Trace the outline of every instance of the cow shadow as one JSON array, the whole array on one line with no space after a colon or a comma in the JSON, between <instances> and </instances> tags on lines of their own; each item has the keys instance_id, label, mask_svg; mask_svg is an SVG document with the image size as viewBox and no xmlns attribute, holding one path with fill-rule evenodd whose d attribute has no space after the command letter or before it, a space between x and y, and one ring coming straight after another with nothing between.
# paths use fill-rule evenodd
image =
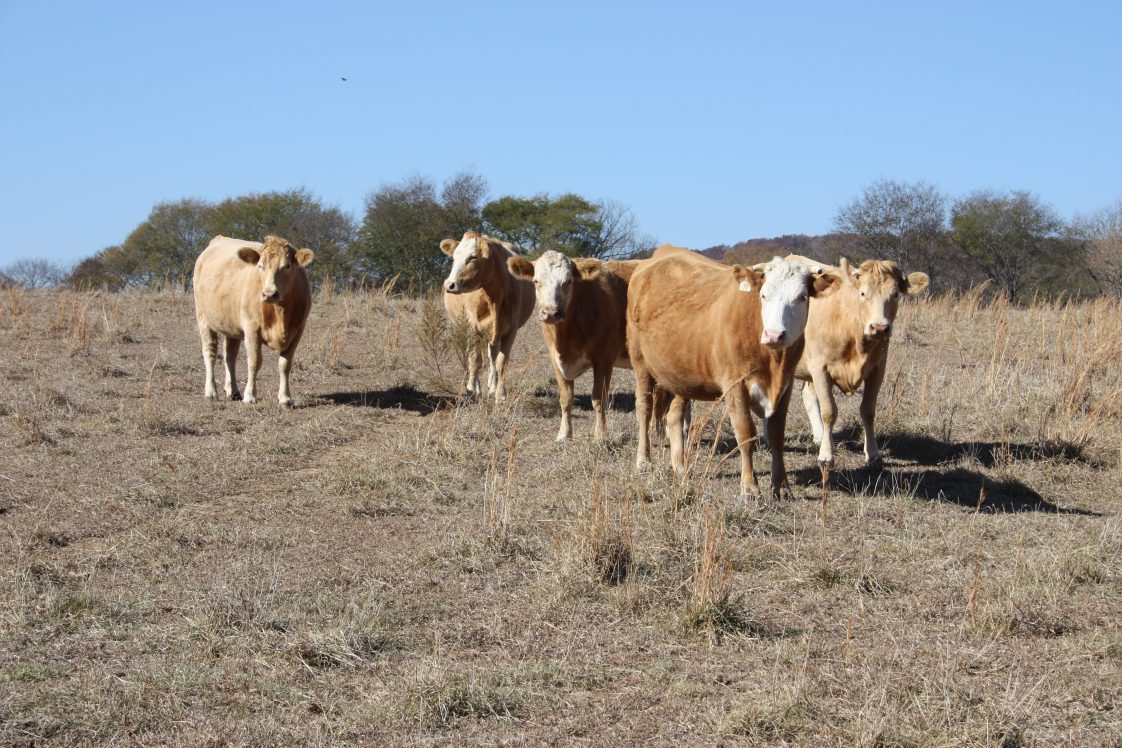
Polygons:
<instances>
[{"instance_id":1,"label":"cow shadow","mask_svg":"<svg viewBox=\"0 0 1122 748\"><path fill-rule=\"evenodd\" d=\"M318 397L338 405L384 409L401 409L424 415L453 407L459 402L460 398L447 395L437 395L419 390L411 385L403 385L384 390L370 390L350 392L338 392L325 394Z\"/></svg>"}]
</instances>

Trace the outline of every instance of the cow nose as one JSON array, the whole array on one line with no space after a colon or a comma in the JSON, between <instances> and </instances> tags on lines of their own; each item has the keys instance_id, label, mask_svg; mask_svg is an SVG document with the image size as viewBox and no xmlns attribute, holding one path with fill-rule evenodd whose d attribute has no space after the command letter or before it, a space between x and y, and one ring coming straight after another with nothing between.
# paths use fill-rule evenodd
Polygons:
<instances>
[{"instance_id":1,"label":"cow nose","mask_svg":"<svg viewBox=\"0 0 1122 748\"><path fill-rule=\"evenodd\" d=\"M564 316L557 308L543 308L540 313L540 319L545 322L558 322L564 320Z\"/></svg>"},{"instance_id":2,"label":"cow nose","mask_svg":"<svg viewBox=\"0 0 1122 748\"><path fill-rule=\"evenodd\" d=\"M771 346L783 343L786 337L786 332L783 330L769 330L765 329L762 336L761 341L763 344Z\"/></svg>"},{"instance_id":3,"label":"cow nose","mask_svg":"<svg viewBox=\"0 0 1122 748\"><path fill-rule=\"evenodd\" d=\"M454 280L449 280L445 282L444 287L446 291L455 293L456 289L456 284Z\"/></svg>"},{"instance_id":4,"label":"cow nose","mask_svg":"<svg viewBox=\"0 0 1122 748\"><path fill-rule=\"evenodd\" d=\"M276 301L279 297L279 296L276 290L262 290L262 297L263 301L270 302Z\"/></svg>"},{"instance_id":5,"label":"cow nose","mask_svg":"<svg viewBox=\"0 0 1122 748\"><path fill-rule=\"evenodd\" d=\"M888 333L890 326L888 323L870 323L868 327L868 335L871 337L882 337Z\"/></svg>"}]
</instances>

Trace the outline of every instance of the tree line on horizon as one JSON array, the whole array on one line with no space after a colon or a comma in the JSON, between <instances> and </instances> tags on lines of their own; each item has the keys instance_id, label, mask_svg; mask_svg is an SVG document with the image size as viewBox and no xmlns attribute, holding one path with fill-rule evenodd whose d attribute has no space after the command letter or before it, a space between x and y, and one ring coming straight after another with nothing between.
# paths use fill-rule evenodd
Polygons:
<instances>
[{"instance_id":1,"label":"tree line on horizon","mask_svg":"<svg viewBox=\"0 0 1122 748\"><path fill-rule=\"evenodd\" d=\"M361 222L338 208L325 205L306 189L250 194L213 202L190 198L160 203L120 244L101 249L67 270L45 260L20 260L0 269L0 285L15 283L28 288L103 288L116 291L169 285L189 290L195 257L216 234L259 240L271 233L315 250L314 282L342 288L390 283L413 293L426 293L440 286L448 261L438 250L439 241L477 229L511 243L530 256L551 249L570 255L607 259L650 256L656 241L641 231L629 207L612 200L591 200L576 194L511 196L488 200L488 183L476 173L462 172L440 185L420 175L382 186L367 197ZM1051 206L1028 192L980 190L953 200L929 183L882 180L872 183L835 213L833 232L822 236L796 235L709 247L704 254L726 262L759 262L776 255L801 254L832 263L843 255L855 263L870 258L894 260L906 271L928 272L935 290L964 289L985 281L1015 302L1037 295L1122 296L1122 203L1067 222Z\"/></svg>"}]
</instances>

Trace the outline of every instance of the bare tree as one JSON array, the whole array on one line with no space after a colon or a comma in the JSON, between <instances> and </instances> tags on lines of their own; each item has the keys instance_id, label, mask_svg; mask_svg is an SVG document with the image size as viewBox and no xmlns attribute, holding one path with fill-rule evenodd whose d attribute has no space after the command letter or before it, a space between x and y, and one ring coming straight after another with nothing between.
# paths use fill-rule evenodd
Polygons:
<instances>
[{"instance_id":1,"label":"bare tree","mask_svg":"<svg viewBox=\"0 0 1122 748\"><path fill-rule=\"evenodd\" d=\"M1122 199L1115 205L1098 211L1088 216L1081 216L1075 220L1075 235L1084 242L1084 261L1088 271L1099 287L1102 293L1116 297L1122 297Z\"/></svg>"},{"instance_id":2,"label":"bare tree","mask_svg":"<svg viewBox=\"0 0 1122 748\"><path fill-rule=\"evenodd\" d=\"M50 289L60 286L67 278L69 271L58 264L45 259L20 259L6 266L0 272L14 283L27 289L37 290Z\"/></svg>"},{"instance_id":3,"label":"bare tree","mask_svg":"<svg viewBox=\"0 0 1122 748\"><path fill-rule=\"evenodd\" d=\"M593 235L589 244L595 249L590 255L603 259L615 259L650 253L654 249L655 241L652 237L640 233L637 222L629 207L619 202L612 200L602 200L596 203L595 219L592 223Z\"/></svg>"},{"instance_id":4,"label":"bare tree","mask_svg":"<svg viewBox=\"0 0 1122 748\"><path fill-rule=\"evenodd\" d=\"M903 268L933 273L947 228L947 198L932 185L925 182L907 183L890 180L879 180L867 186L860 196L841 208L836 215L834 220L837 231L858 235L862 248L873 258L894 260Z\"/></svg>"}]
</instances>

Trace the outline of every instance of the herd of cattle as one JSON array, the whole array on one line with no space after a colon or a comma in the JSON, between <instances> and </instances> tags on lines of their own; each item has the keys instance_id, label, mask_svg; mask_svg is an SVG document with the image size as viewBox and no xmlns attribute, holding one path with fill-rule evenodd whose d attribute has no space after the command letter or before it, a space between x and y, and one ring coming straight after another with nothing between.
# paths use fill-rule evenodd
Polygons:
<instances>
[{"instance_id":1,"label":"herd of cattle","mask_svg":"<svg viewBox=\"0 0 1122 748\"><path fill-rule=\"evenodd\" d=\"M894 262L869 260L854 269L843 258L837 267L795 255L754 266L725 265L684 249L663 244L646 260L610 261L568 257L550 250L531 262L497 239L469 230L460 240L446 239L439 246L453 261L443 288L446 309L452 318L465 318L488 339L489 391L498 401L505 397L505 370L516 335L537 306L558 385L561 414L558 441L570 439L574 380L591 368L596 439L606 433L605 404L614 367L633 368L638 432L637 469L649 466L652 416L665 420L674 472L683 473L690 401L725 399L741 454L741 493L755 496L760 490L751 466L751 447L756 438L751 413L762 419L771 455L771 486L775 495L787 489L782 447L793 379L806 381L802 395L823 467L833 463L834 386L849 394L864 386L860 408L866 461L875 462L880 455L874 433L875 406L885 370L890 335L901 295L921 292L930 282L925 273L904 274ZM215 398L214 364L219 333L225 338L226 397L254 403L261 342L279 353L279 403L290 407L289 372L311 305L311 288L306 271L315 254L271 235L261 243L219 236L199 255L194 272L195 304L206 372L205 397ZM470 353L464 391L480 397L481 349ZM236 388L235 359L242 339L247 343L248 375L244 395Z\"/></svg>"}]
</instances>

